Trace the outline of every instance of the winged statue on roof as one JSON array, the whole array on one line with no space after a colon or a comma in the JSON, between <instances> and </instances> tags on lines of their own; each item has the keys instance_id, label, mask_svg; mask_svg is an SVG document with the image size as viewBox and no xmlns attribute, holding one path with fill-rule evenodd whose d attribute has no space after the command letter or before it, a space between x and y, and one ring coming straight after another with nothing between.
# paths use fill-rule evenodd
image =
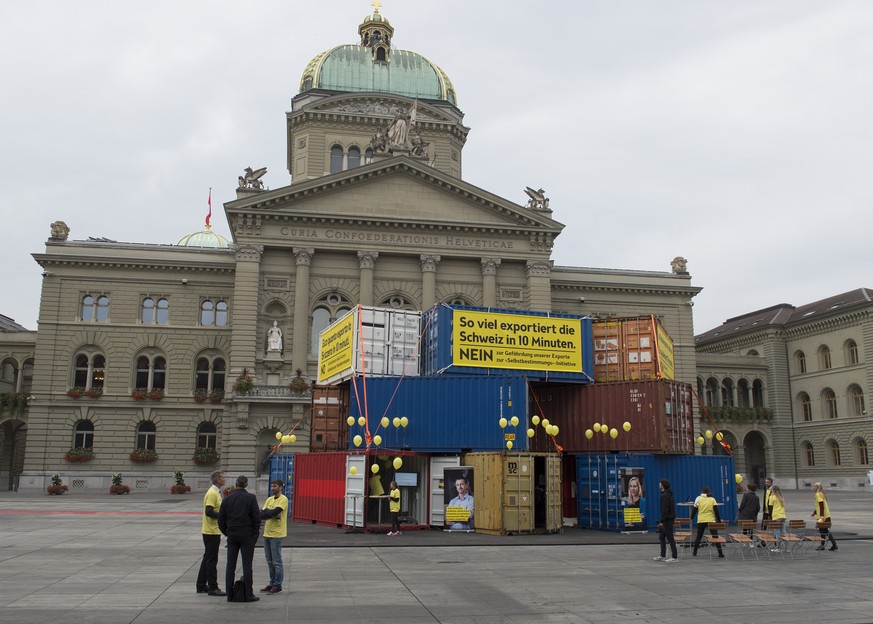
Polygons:
<instances>
[{"instance_id":1,"label":"winged statue on roof","mask_svg":"<svg viewBox=\"0 0 873 624\"><path fill-rule=\"evenodd\" d=\"M267 171L267 167L264 167L254 170L250 167L246 167L244 170L244 175L238 177L240 189L264 190L264 185L260 178L264 176Z\"/></svg>"},{"instance_id":2,"label":"winged statue on roof","mask_svg":"<svg viewBox=\"0 0 873 624\"><path fill-rule=\"evenodd\" d=\"M530 187L526 187L525 192L528 196L530 198L526 206L532 209L536 209L547 210L549 206L549 199L545 195L544 189L540 188L536 191Z\"/></svg>"}]
</instances>

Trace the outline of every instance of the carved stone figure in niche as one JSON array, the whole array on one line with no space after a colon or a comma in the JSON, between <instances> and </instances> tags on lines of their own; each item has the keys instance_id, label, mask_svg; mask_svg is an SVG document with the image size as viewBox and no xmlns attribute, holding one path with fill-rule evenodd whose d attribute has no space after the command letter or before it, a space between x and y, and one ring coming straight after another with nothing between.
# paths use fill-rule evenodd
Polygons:
<instances>
[{"instance_id":1,"label":"carved stone figure in niche","mask_svg":"<svg viewBox=\"0 0 873 624\"><path fill-rule=\"evenodd\" d=\"M244 175L238 177L239 185L240 189L264 190L264 186L260 178L264 176L267 171L267 167L265 167L253 171L251 167L246 167L244 170Z\"/></svg>"},{"instance_id":2,"label":"carved stone figure in niche","mask_svg":"<svg viewBox=\"0 0 873 624\"><path fill-rule=\"evenodd\" d=\"M267 352L283 352L283 337L281 329L278 327L278 323L274 321L272 326L267 333Z\"/></svg>"},{"instance_id":3,"label":"carved stone figure in niche","mask_svg":"<svg viewBox=\"0 0 873 624\"><path fill-rule=\"evenodd\" d=\"M67 240L69 233L70 229L65 222L61 221L56 221L51 224L51 233L50 238L53 240Z\"/></svg>"},{"instance_id":4,"label":"carved stone figure in niche","mask_svg":"<svg viewBox=\"0 0 873 624\"><path fill-rule=\"evenodd\" d=\"M530 187L526 187L525 192L530 198L526 206L531 209L547 210L549 206L549 199L544 194L544 189L535 190Z\"/></svg>"},{"instance_id":5,"label":"carved stone figure in niche","mask_svg":"<svg viewBox=\"0 0 873 624\"><path fill-rule=\"evenodd\" d=\"M687 261L684 257L678 256L672 260L671 265L671 269L673 273L687 273Z\"/></svg>"},{"instance_id":6,"label":"carved stone figure in niche","mask_svg":"<svg viewBox=\"0 0 873 624\"><path fill-rule=\"evenodd\" d=\"M430 143L423 141L420 134L416 128L413 128L410 139L411 147L411 154L414 156L426 157L428 154L428 150Z\"/></svg>"},{"instance_id":7,"label":"carved stone figure in niche","mask_svg":"<svg viewBox=\"0 0 873 624\"><path fill-rule=\"evenodd\" d=\"M369 145L373 150L374 153L383 153L387 150L388 142L388 136L386 131L380 126L375 134L370 141Z\"/></svg>"},{"instance_id":8,"label":"carved stone figure in niche","mask_svg":"<svg viewBox=\"0 0 873 624\"><path fill-rule=\"evenodd\" d=\"M392 147L399 147L404 148L408 147L408 135L411 117L407 111L400 109L395 114L395 120L389 127L387 133L387 137Z\"/></svg>"}]
</instances>

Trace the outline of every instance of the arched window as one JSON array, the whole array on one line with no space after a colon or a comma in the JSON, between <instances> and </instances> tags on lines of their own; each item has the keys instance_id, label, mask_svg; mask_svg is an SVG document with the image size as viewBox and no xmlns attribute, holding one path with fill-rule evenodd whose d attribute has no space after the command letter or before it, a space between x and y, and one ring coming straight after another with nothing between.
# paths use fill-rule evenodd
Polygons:
<instances>
[{"instance_id":1,"label":"arched window","mask_svg":"<svg viewBox=\"0 0 873 624\"><path fill-rule=\"evenodd\" d=\"M372 148L368 147L364 152L365 164L370 164L373 160L373 155L374 153Z\"/></svg>"},{"instance_id":2,"label":"arched window","mask_svg":"<svg viewBox=\"0 0 873 624\"><path fill-rule=\"evenodd\" d=\"M747 355L750 356L759 356L758 350L752 349L748 351Z\"/></svg>"},{"instance_id":3,"label":"arched window","mask_svg":"<svg viewBox=\"0 0 873 624\"><path fill-rule=\"evenodd\" d=\"M719 396L719 386L718 381L714 378L710 377L707 381L706 388L705 404L710 407L719 407L720 403L718 402Z\"/></svg>"},{"instance_id":4,"label":"arched window","mask_svg":"<svg viewBox=\"0 0 873 624\"><path fill-rule=\"evenodd\" d=\"M81 320L89 322L108 322L109 299L106 295L101 295L96 298L90 294L84 296L82 300L81 311Z\"/></svg>"},{"instance_id":5,"label":"arched window","mask_svg":"<svg viewBox=\"0 0 873 624\"><path fill-rule=\"evenodd\" d=\"M858 346L854 340L847 340L844 347L846 365L856 365L860 363Z\"/></svg>"},{"instance_id":6,"label":"arched window","mask_svg":"<svg viewBox=\"0 0 873 624\"><path fill-rule=\"evenodd\" d=\"M804 374L807 372L806 359L805 355L803 351L797 351L795 354L795 362L798 374Z\"/></svg>"},{"instance_id":7,"label":"arched window","mask_svg":"<svg viewBox=\"0 0 873 624\"><path fill-rule=\"evenodd\" d=\"M858 385L851 385L848 390L847 393L849 401L849 415L857 417L864 415L866 411L863 391Z\"/></svg>"},{"instance_id":8,"label":"arched window","mask_svg":"<svg viewBox=\"0 0 873 624\"><path fill-rule=\"evenodd\" d=\"M164 325L168 323L169 305L169 301L164 298L156 300L149 297L143 299L141 311L141 324L151 324Z\"/></svg>"},{"instance_id":9,"label":"arched window","mask_svg":"<svg viewBox=\"0 0 873 624\"><path fill-rule=\"evenodd\" d=\"M165 358L159 355L142 355L137 358L136 368L135 383L134 387L148 390L157 389L166 389L166 362Z\"/></svg>"},{"instance_id":10,"label":"arched window","mask_svg":"<svg viewBox=\"0 0 873 624\"><path fill-rule=\"evenodd\" d=\"M320 342L319 338L322 331L335 321L343 317L350 312L353 306L350 301L338 293L332 292L320 298L316 303L312 314L310 338L310 354L313 355L317 354Z\"/></svg>"},{"instance_id":11,"label":"arched window","mask_svg":"<svg viewBox=\"0 0 873 624\"><path fill-rule=\"evenodd\" d=\"M800 407L802 415L802 421L807 422L812 421L812 409L810 397L807 393L804 392L799 395L799 399Z\"/></svg>"},{"instance_id":12,"label":"arched window","mask_svg":"<svg viewBox=\"0 0 873 624\"><path fill-rule=\"evenodd\" d=\"M414 303L409 299L401 294L395 294L385 298L379 305L382 307L389 307L400 310L408 310L412 311L417 309Z\"/></svg>"},{"instance_id":13,"label":"arched window","mask_svg":"<svg viewBox=\"0 0 873 624\"><path fill-rule=\"evenodd\" d=\"M141 324L152 324L154 320L155 301L151 298L147 297L148 298L143 299L141 310Z\"/></svg>"},{"instance_id":14,"label":"arched window","mask_svg":"<svg viewBox=\"0 0 873 624\"><path fill-rule=\"evenodd\" d=\"M204 326L213 326L222 327L227 325L228 319L228 304L222 300L215 302L207 299L201 302L200 313L200 324Z\"/></svg>"},{"instance_id":15,"label":"arched window","mask_svg":"<svg viewBox=\"0 0 873 624\"><path fill-rule=\"evenodd\" d=\"M195 388L212 392L216 390L224 391L226 370L226 363L224 357L208 356L202 356L197 359L196 368Z\"/></svg>"},{"instance_id":16,"label":"arched window","mask_svg":"<svg viewBox=\"0 0 873 624\"><path fill-rule=\"evenodd\" d=\"M752 395L753 407L764 407L764 392L763 381L759 379L753 380L752 389Z\"/></svg>"},{"instance_id":17,"label":"arched window","mask_svg":"<svg viewBox=\"0 0 873 624\"><path fill-rule=\"evenodd\" d=\"M834 392L829 388L822 391L822 397L824 412L824 417L828 419L834 419L838 418L837 400Z\"/></svg>"},{"instance_id":18,"label":"arched window","mask_svg":"<svg viewBox=\"0 0 873 624\"><path fill-rule=\"evenodd\" d=\"M868 449L867 444L865 440L861 438L857 438L855 441L855 445L856 457L858 465L866 466L869 465L869 460Z\"/></svg>"},{"instance_id":19,"label":"arched window","mask_svg":"<svg viewBox=\"0 0 873 624\"><path fill-rule=\"evenodd\" d=\"M210 422L201 422L197 429L197 441L196 448L203 448L215 450L217 447L217 432L215 424Z\"/></svg>"},{"instance_id":20,"label":"arched window","mask_svg":"<svg viewBox=\"0 0 873 624\"><path fill-rule=\"evenodd\" d=\"M350 147L348 151L348 169L351 169L360 166L361 162L361 153L359 148L355 147Z\"/></svg>"},{"instance_id":21,"label":"arched window","mask_svg":"<svg viewBox=\"0 0 873 624\"><path fill-rule=\"evenodd\" d=\"M94 436L94 424L89 420L78 420L74 427L74 433L73 448L77 449L84 448L93 448Z\"/></svg>"},{"instance_id":22,"label":"arched window","mask_svg":"<svg viewBox=\"0 0 873 624\"><path fill-rule=\"evenodd\" d=\"M103 388L105 381L105 358L102 354L96 353L80 353L75 356L75 362L73 386L84 388Z\"/></svg>"},{"instance_id":23,"label":"arched window","mask_svg":"<svg viewBox=\"0 0 873 624\"><path fill-rule=\"evenodd\" d=\"M831 466L838 467L841 465L841 461L839 444L833 439L828 441L827 445L829 450L830 460Z\"/></svg>"},{"instance_id":24,"label":"arched window","mask_svg":"<svg viewBox=\"0 0 873 624\"><path fill-rule=\"evenodd\" d=\"M803 444L804 455L806 466L811 467L815 467L815 460L814 449L811 443L807 442Z\"/></svg>"},{"instance_id":25,"label":"arched window","mask_svg":"<svg viewBox=\"0 0 873 624\"><path fill-rule=\"evenodd\" d=\"M150 421L141 421L136 428L136 449L156 450L156 427L154 423Z\"/></svg>"},{"instance_id":26,"label":"arched window","mask_svg":"<svg viewBox=\"0 0 873 624\"><path fill-rule=\"evenodd\" d=\"M330 150L330 174L341 172L343 169L343 148L338 145L333 145Z\"/></svg>"},{"instance_id":27,"label":"arched window","mask_svg":"<svg viewBox=\"0 0 873 624\"><path fill-rule=\"evenodd\" d=\"M829 347L824 345L819 348L819 364L821 370L827 370L832 368L831 360L831 353Z\"/></svg>"},{"instance_id":28,"label":"arched window","mask_svg":"<svg viewBox=\"0 0 873 624\"><path fill-rule=\"evenodd\" d=\"M737 389L738 407L745 408L751 407L750 400L751 402L751 394L748 380L743 378L737 381Z\"/></svg>"},{"instance_id":29,"label":"arched window","mask_svg":"<svg viewBox=\"0 0 873 624\"><path fill-rule=\"evenodd\" d=\"M733 380L727 378L722 381L721 391L722 405L729 407L734 407Z\"/></svg>"}]
</instances>

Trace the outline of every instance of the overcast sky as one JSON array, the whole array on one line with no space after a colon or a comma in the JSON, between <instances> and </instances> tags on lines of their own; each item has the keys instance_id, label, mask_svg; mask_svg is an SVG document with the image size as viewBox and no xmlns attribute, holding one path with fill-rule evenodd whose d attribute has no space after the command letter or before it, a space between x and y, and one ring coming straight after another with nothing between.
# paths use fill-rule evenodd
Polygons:
<instances>
[{"instance_id":1,"label":"overcast sky","mask_svg":"<svg viewBox=\"0 0 873 624\"><path fill-rule=\"evenodd\" d=\"M524 186L544 187L555 219L567 225L552 254L558 265L668 271L675 255L685 256L694 285L705 288L694 302L695 334L711 329L727 318L779 303L799 305L856 288L872 286L873 166L873 1L613 0L564 2L383 0L382 13L395 26L394 46L422 53L452 77L470 133L464 152L464 180L518 203L525 204ZM30 254L43 251L53 220L65 220L73 238L104 237L120 241L174 244L185 234L202 229L209 186L213 188L214 229L231 238L220 204L234 199L237 177L245 166L269 167L264 182L273 189L287 185L285 117L306 63L321 50L357 41L357 26L372 9L366 0L232 2L221 0L151 1L146 3L32 0L0 3L0 137L2 313L35 330L42 273Z\"/></svg>"}]
</instances>

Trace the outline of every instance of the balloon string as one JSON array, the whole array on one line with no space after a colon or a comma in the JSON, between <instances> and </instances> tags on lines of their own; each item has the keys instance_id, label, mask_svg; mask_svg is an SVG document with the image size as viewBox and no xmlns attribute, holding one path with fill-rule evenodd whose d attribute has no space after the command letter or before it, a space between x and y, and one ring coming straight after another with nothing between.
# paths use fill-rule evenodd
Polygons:
<instances>
[{"instance_id":1,"label":"balloon string","mask_svg":"<svg viewBox=\"0 0 873 624\"><path fill-rule=\"evenodd\" d=\"M532 397L542 418L544 414L543 410L539 401L537 395L528 378L526 376L525 378L530 394ZM551 442L559 454L564 451L564 447L557 443L555 436L547 436L551 438Z\"/></svg>"},{"instance_id":2,"label":"balloon string","mask_svg":"<svg viewBox=\"0 0 873 624\"><path fill-rule=\"evenodd\" d=\"M709 411L693 387L690 387L691 391L695 398L696 398L700 408L709 421L716 434L720 433L720 432ZM727 452L729 455L733 456L731 445L723 439L720 440L716 439Z\"/></svg>"}]
</instances>

